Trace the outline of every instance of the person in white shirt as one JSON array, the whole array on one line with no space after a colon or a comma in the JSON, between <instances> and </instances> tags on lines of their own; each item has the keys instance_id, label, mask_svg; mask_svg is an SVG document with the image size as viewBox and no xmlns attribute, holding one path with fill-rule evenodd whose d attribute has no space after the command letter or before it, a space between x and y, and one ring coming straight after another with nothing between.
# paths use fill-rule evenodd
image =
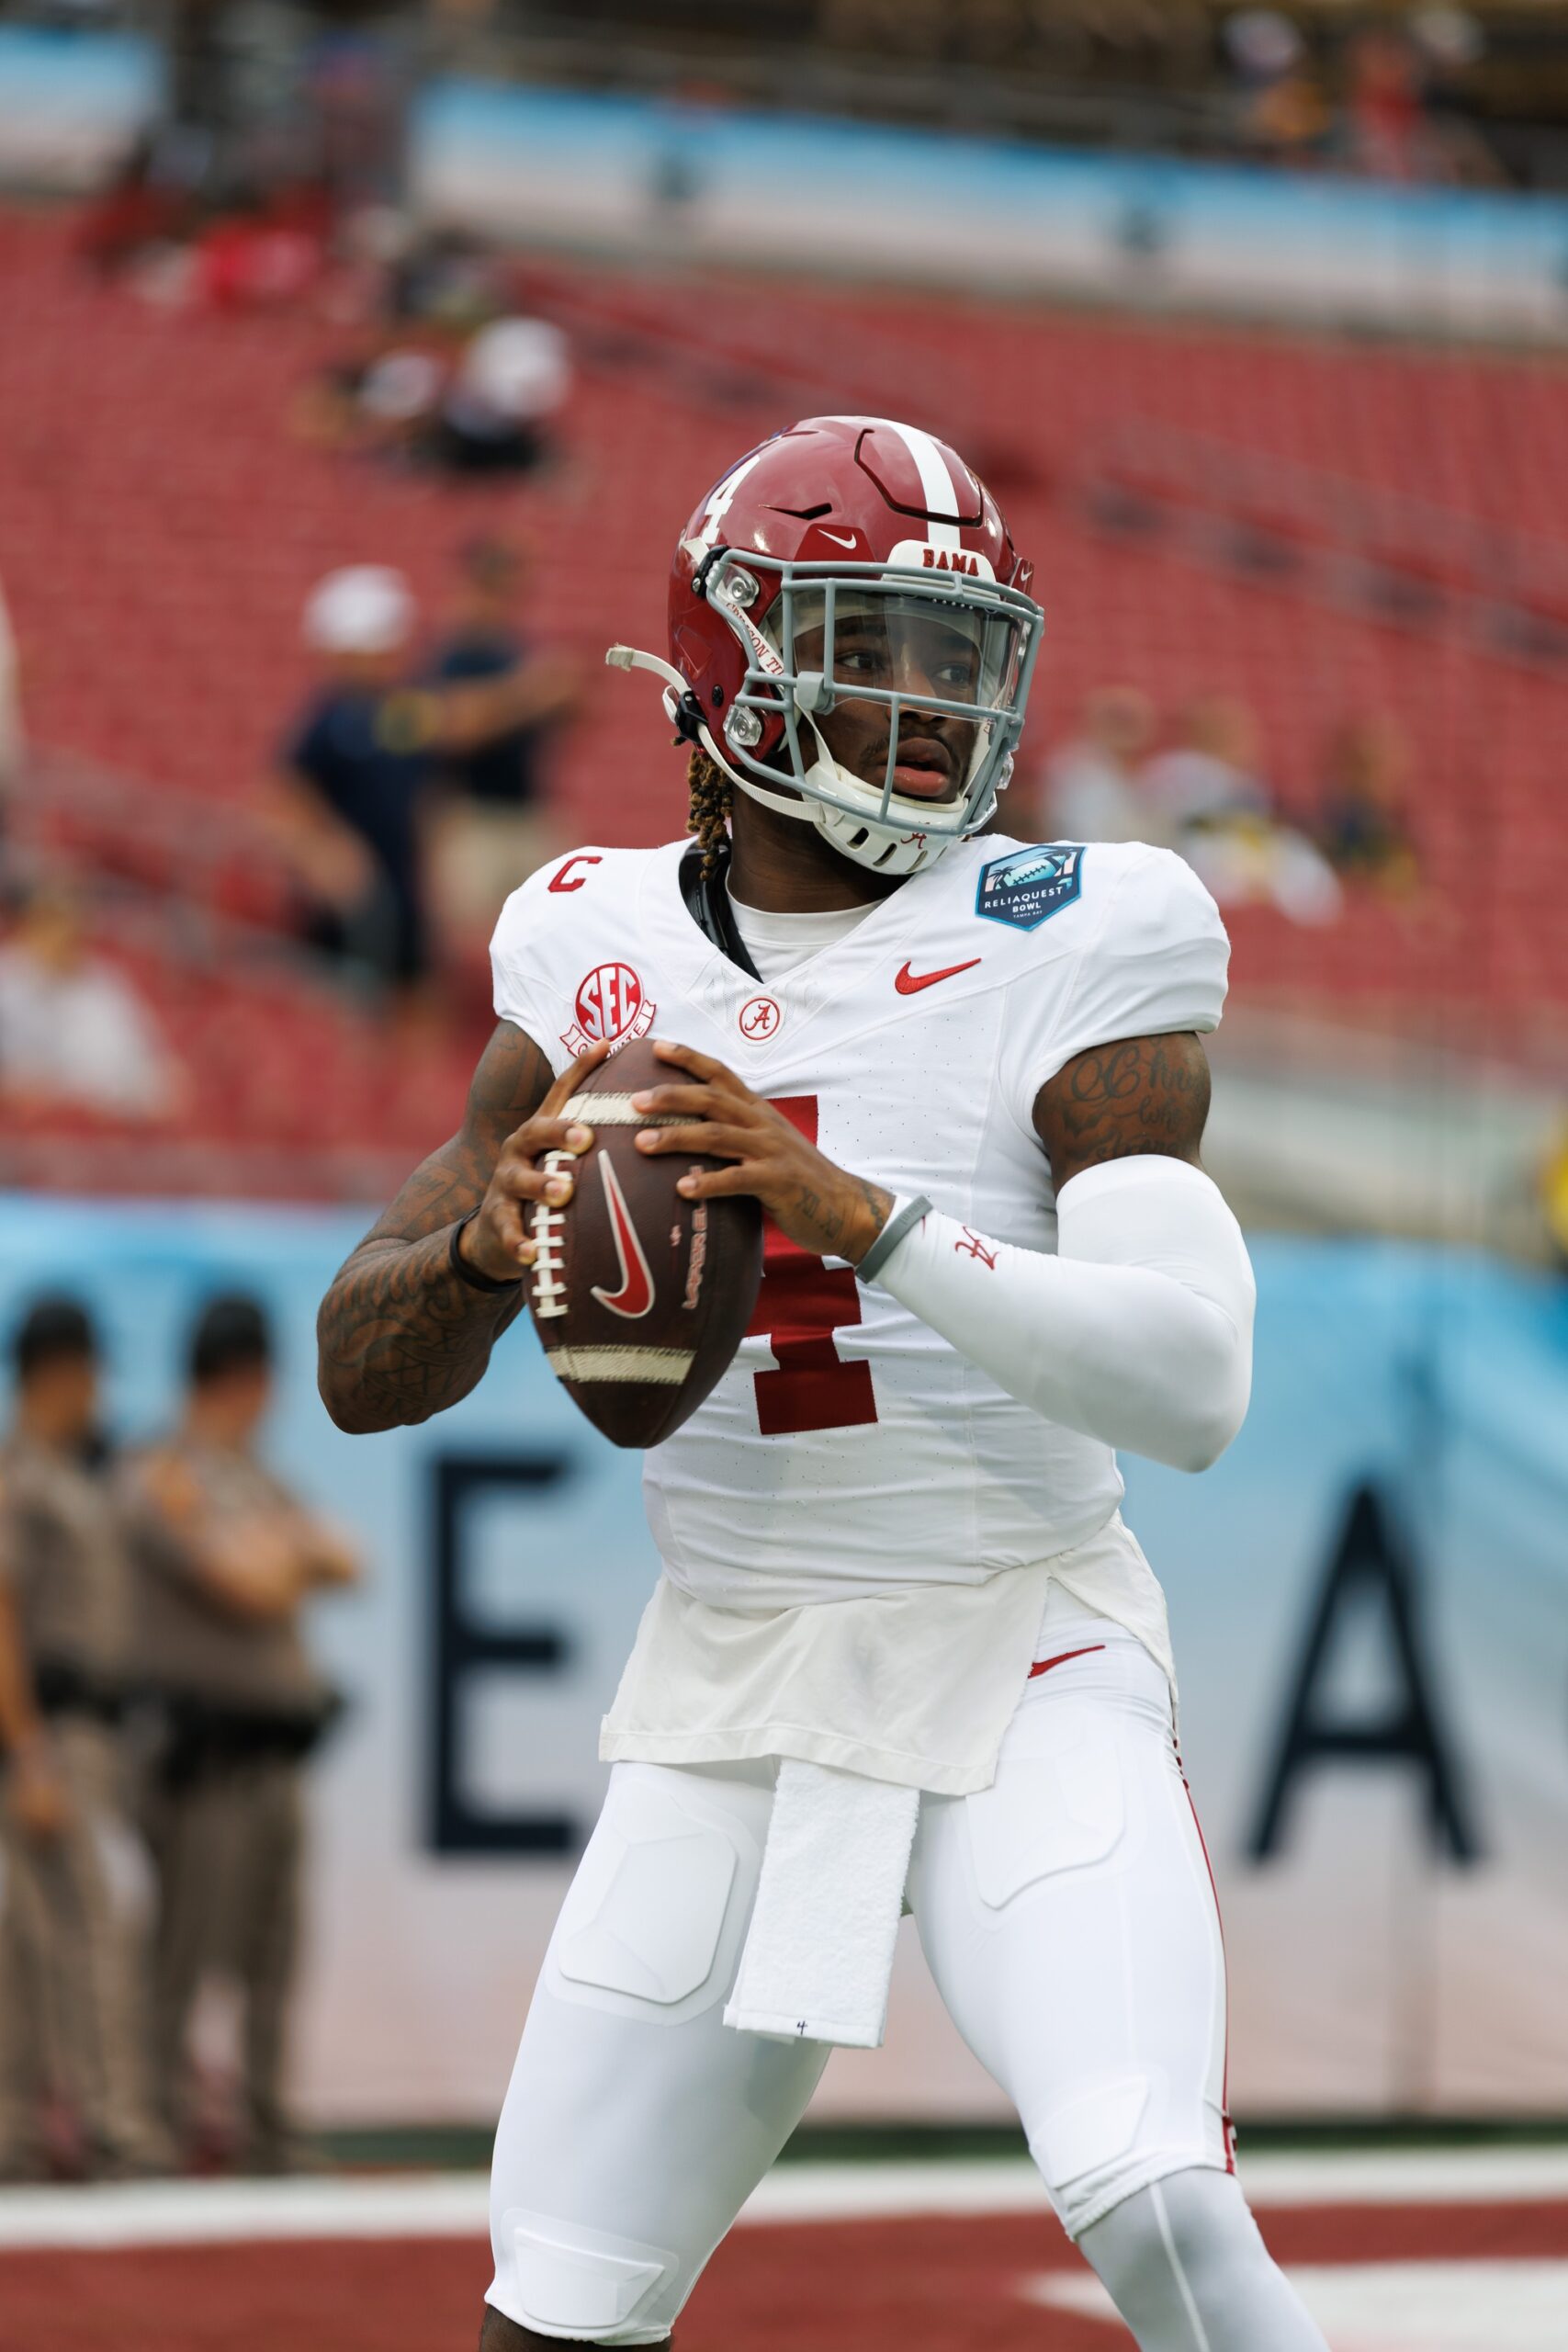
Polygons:
<instances>
[{"instance_id":1,"label":"person in white shirt","mask_svg":"<svg viewBox=\"0 0 1568 2352\"><path fill-rule=\"evenodd\" d=\"M1140 787L1139 766L1150 750L1156 732L1156 713L1148 696L1134 685L1114 685L1098 689L1087 698L1077 732L1051 756L1045 774L1046 814L1050 832L1065 841L1165 841L1162 816Z\"/></svg>"},{"instance_id":2,"label":"person in white shirt","mask_svg":"<svg viewBox=\"0 0 1568 2352\"><path fill-rule=\"evenodd\" d=\"M1330 922L1341 910L1344 895L1329 863L1302 831L1280 820L1268 787L1258 779L1257 723L1246 705L1221 695L1195 699L1181 715L1179 742L1145 763L1138 784L1159 836L1178 847L1220 905L1269 903L1293 922L1308 924Z\"/></svg>"},{"instance_id":3,"label":"person in white shirt","mask_svg":"<svg viewBox=\"0 0 1568 2352\"><path fill-rule=\"evenodd\" d=\"M677 1180L687 1197L757 1196L769 1218L758 1308L731 1367L645 1468L649 1519L663 1567L603 1734L612 1786L541 1970L496 2140L484 2352L559 2343L661 2346L713 2248L800 2118L833 2044L880 2041L895 1927L906 1894L934 1978L961 2032L1016 2104L1055 2205L1145 2352L1326 2352L1321 2335L1263 2248L1235 2178L1224 2086L1224 1974L1215 1899L1175 1744L1171 1645L1158 1582L1120 1513L1119 1445L1194 1472L1223 1452L1247 1411L1254 1292L1240 1230L1198 1159L1228 948L1213 903L1186 864L1143 844L1031 843L987 831L1018 744L1043 616L1000 513L963 458L917 428L882 418L809 418L732 467L686 524L671 582L670 659L611 648L615 666L654 671L691 754L691 843L573 851L509 899L491 943L498 1023L459 1133L421 1168L333 1282L320 1312L320 1386L338 1424L360 1431L427 1418L475 1385L536 1265L535 1213L565 1202L588 1118L652 1119L634 1146L727 1162ZM573 1101L584 1069L643 1035L669 1066L669 1084Z\"/></svg>"},{"instance_id":4,"label":"person in white shirt","mask_svg":"<svg viewBox=\"0 0 1568 2352\"><path fill-rule=\"evenodd\" d=\"M130 980L110 962L91 954L77 899L60 884L39 887L25 900L18 919L0 947L0 1096L32 1104L79 1105L115 1118L154 1121L176 1110L184 1088L183 1073Z\"/></svg>"}]
</instances>

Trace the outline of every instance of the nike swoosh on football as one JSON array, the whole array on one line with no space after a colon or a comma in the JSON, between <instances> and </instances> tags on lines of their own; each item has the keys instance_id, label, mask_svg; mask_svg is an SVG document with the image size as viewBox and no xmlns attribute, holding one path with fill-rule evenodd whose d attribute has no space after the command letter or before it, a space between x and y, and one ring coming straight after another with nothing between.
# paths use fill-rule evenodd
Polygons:
<instances>
[{"instance_id":1,"label":"nike swoosh on football","mask_svg":"<svg viewBox=\"0 0 1568 2352\"><path fill-rule=\"evenodd\" d=\"M602 1286L592 1286L591 1295L603 1307L626 1319L641 1319L653 1306L655 1291L652 1274L617 1177L607 1153L600 1155L599 1166L619 1265L619 1289L613 1293Z\"/></svg>"},{"instance_id":2,"label":"nike swoosh on football","mask_svg":"<svg viewBox=\"0 0 1568 2352\"><path fill-rule=\"evenodd\" d=\"M856 535L852 534L846 537L836 532L828 530L824 527L820 534L840 547L852 549L857 544Z\"/></svg>"},{"instance_id":3,"label":"nike swoosh on football","mask_svg":"<svg viewBox=\"0 0 1568 2352\"><path fill-rule=\"evenodd\" d=\"M913 975L908 960L895 978L895 988L901 995L912 994L978 965L984 959L976 957L963 963L922 975Z\"/></svg>"}]
</instances>

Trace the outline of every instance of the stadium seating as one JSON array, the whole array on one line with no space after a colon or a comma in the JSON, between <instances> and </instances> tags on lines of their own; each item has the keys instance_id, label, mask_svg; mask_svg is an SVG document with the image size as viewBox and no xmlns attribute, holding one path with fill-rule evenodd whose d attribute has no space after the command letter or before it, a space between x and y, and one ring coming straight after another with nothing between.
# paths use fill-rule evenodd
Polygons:
<instances>
[{"instance_id":1,"label":"stadium seating","mask_svg":"<svg viewBox=\"0 0 1568 2352\"><path fill-rule=\"evenodd\" d=\"M1362 1007L1369 1018L1505 1034L1559 1020L1568 999L1560 821L1562 678L1450 628L1371 616L1289 574L1248 576L1182 538L1110 530L1087 494L1100 453L1166 452L1193 435L1247 462L1258 514L1332 553L1338 526L1312 513L1314 481L1394 520L1416 505L1479 554L1479 580L1534 543L1533 572L1553 577L1568 540L1568 373L1551 361L1368 345L862 291L527 266L527 299L570 328L581 361L562 466L538 484L468 491L302 446L287 430L290 396L350 338L328 319L274 311L210 315L160 309L94 280L74 259L66 219L0 213L0 574L25 650L28 727L44 752L125 780L147 822L86 808L65 828L72 854L256 922L281 922L285 898L247 844L268 763L308 680L297 625L307 590L333 564L369 560L402 565L435 614L457 543L479 526L522 530L538 547L540 624L594 664L612 636L659 645L670 546L694 499L736 452L803 410L899 404L978 454L1034 557L1050 627L1032 741L1041 754L1095 684L1131 678L1168 710L1201 690L1239 694L1259 715L1268 775L1286 806L1310 820L1325 736L1347 715L1392 709L1417 743L1413 816L1429 888L1412 912L1357 903L1328 931L1305 932L1259 910L1235 920L1236 974L1258 998ZM466 1040L443 1065L441 1112L384 1085L387 1049L317 981L203 978L197 1001L154 956L141 966L201 1084L197 1125L228 1146L269 1137L310 1176L264 1189L370 1189L369 1162L448 1124ZM646 684L604 675L564 755L559 786L579 837L649 842L682 824L682 764ZM227 847L184 850L204 828L155 813L223 811ZM243 1071L209 1040L231 1011L246 1041Z\"/></svg>"}]
</instances>

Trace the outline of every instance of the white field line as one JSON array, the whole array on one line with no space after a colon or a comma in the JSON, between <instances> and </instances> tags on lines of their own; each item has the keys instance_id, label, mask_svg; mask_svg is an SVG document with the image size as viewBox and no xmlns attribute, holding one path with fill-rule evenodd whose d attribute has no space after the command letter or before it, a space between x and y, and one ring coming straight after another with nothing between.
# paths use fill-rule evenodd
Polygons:
<instances>
[{"instance_id":1,"label":"white field line","mask_svg":"<svg viewBox=\"0 0 1568 2352\"><path fill-rule=\"evenodd\" d=\"M187 2181L0 2191L0 2249L113 2247L269 2240L469 2237L487 2233L487 2184L477 2172L308 2177L284 2181ZM1503 2203L1568 2199L1568 2148L1259 2155L1241 2166L1244 2186L1258 2207L1338 2204ZM1049 2203L1039 2176L1025 2160L813 2164L780 2166L756 2191L740 2216L743 2223L764 2223L928 2214L1046 2211Z\"/></svg>"},{"instance_id":2,"label":"white field line","mask_svg":"<svg viewBox=\"0 0 1568 2352\"><path fill-rule=\"evenodd\" d=\"M1428 2261L1344 2265L1290 2265L1288 2274L1309 2311L1344 2352L1562 2352L1568 2325L1568 2264L1537 2260L1445 2261L1438 2257ZM1024 2300L1103 2322L1125 2341L1115 2309L1100 2280L1086 2271L1050 2273L1022 2283Z\"/></svg>"}]
</instances>

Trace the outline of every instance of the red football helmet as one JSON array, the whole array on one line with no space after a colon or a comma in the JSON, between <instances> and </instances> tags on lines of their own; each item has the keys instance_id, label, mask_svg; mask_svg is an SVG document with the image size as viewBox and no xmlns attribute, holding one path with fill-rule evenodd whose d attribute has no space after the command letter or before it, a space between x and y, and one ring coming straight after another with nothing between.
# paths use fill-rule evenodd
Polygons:
<instances>
[{"instance_id":1,"label":"red football helmet","mask_svg":"<svg viewBox=\"0 0 1568 2352\"><path fill-rule=\"evenodd\" d=\"M1018 556L995 500L954 451L915 426L853 415L808 419L773 437L730 469L693 514L676 549L670 597L670 662L617 646L606 657L615 666L649 668L667 681L666 706L683 735L702 745L740 788L772 808L815 823L843 854L886 873L914 873L988 820L1012 769L1043 616L1028 593L1033 567ZM930 712L964 723L966 751L942 799L899 790L901 715ZM874 783L833 758L818 721L842 701L886 708L888 741Z\"/></svg>"}]
</instances>

